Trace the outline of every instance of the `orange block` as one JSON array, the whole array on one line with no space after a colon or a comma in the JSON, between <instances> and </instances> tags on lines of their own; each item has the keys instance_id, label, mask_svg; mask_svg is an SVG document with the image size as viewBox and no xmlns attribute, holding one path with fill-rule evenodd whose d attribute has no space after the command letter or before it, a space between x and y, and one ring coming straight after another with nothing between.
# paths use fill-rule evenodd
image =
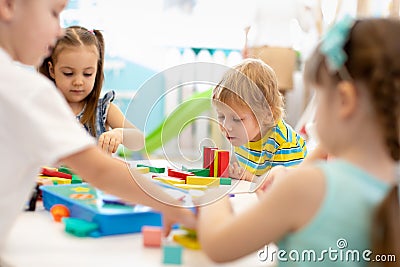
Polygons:
<instances>
[{"instance_id":1,"label":"orange block","mask_svg":"<svg viewBox=\"0 0 400 267\"><path fill-rule=\"evenodd\" d=\"M54 221L59 222L61 222L61 219L64 217L68 217L70 216L70 212L68 208L64 205L60 204L56 204L51 207L50 212L52 214Z\"/></svg>"}]
</instances>

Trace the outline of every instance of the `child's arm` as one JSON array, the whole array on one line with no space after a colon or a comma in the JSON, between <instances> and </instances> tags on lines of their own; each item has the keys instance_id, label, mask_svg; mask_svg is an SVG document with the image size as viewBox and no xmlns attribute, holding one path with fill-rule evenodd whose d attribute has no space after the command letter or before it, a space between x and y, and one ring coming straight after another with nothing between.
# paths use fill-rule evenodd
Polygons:
<instances>
[{"instance_id":1,"label":"child's arm","mask_svg":"<svg viewBox=\"0 0 400 267\"><path fill-rule=\"evenodd\" d=\"M180 203L162 190L162 189L154 184L148 179L142 175L129 169L129 167L124 163L108 156L95 147L92 147L62 159L61 162L70 167L80 176L86 181L107 193L115 195L129 202L149 206L164 213L164 216L169 220L181 222L186 226L193 229L195 228L195 218L192 212L187 209L180 207ZM169 232L170 225L167 225L166 233Z\"/></svg>"},{"instance_id":2,"label":"child's arm","mask_svg":"<svg viewBox=\"0 0 400 267\"><path fill-rule=\"evenodd\" d=\"M229 199L226 197L221 200L205 206L199 210L198 235L203 251L213 260L217 262L224 262L233 260L241 257L259 249L266 244L280 240L287 234L303 227L308 223L318 210L325 193L325 182L322 174L318 169L309 167L310 168L300 168L288 173L288 175L280 180L273 186L268 194L264 194L258 203L238 215L233 214ZM302 180L297 178L302 176Z\"/></svg>"},{"instance_id":3,"label":"child's arm","mask_svg":"<svg viewBox=\"0 0 400 267\"><path fill-rule=\"evenodd\" d=\"M115 104L111 103L110 104L107 116L107 123L112 129L102 134L99 138L98 146L108 153L114 153L117 149L119 144L123 144L125 146L129 149L137 151L144 147L144 137L143 133L127 120L119 108Z\"/></svg>"},{"instance_id":4,"label":"child's arm","mask_svg":"<svg viewBox=\"0 0 400 267\"><path fill-rule=\"evenodd\" d=\"M284 165L279 165L277 166L276 166L271 169L263 182L263 184L258 191L258 193L261 193L267 189L272 183L276 178L284 176L284 174L288 171L293 168L282 166ZM328 155L321 145L317 145L316 148L309 153L307 155L303 161L296 167L304 166L304 164L308 164L313 163L320 160L326 160L328 156Z\"/></svg>"},{"instance_id":5,"label":"child's arm","mask_svg":"<svg viewBox=\"0 0 400 267\"><path fill-rule=\"evenodd\" d=\"M321 144L318 144L306 157L301 164L303 165L304 164L313 163L320 160L325 160L328 158L328 154Z\"/></svg>"}]
</instances>

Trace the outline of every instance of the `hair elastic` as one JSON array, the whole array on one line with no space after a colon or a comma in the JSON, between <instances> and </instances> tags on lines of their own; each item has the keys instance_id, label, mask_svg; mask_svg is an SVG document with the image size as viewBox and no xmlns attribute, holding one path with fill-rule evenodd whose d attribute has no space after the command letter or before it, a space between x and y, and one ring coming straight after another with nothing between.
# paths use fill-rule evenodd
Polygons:
<instances>
[{"instance_id":1,"label":"hair elastic","mask_svg":"<svg viewBox=\"0 0 400 267\"><path fill-rule=\"evenodd\" d=\"M347 61L348 57L346 53L343 48L348 40L351 29L356 21L350 16L346 15L328 30L322 39L319 51L325 56L327 64L328 70L332 73L336 72L340 75L342 79L348 80L352 80L350 75L345 66L345 62Z\"/></svg>"}]
</instances>

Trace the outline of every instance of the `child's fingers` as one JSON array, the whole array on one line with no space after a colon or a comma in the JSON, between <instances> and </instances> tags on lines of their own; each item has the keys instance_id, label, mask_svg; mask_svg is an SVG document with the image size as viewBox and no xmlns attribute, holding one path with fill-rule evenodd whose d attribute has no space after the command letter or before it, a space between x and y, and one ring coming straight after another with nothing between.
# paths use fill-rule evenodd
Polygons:
<instances>
[{"instance_id":1,"label":"child's fingers","mask_svg":"<svg viewBox=\"0 0 400 267\"><path fill-rule=\"evenodd\" d=\"M109 152L112 153L116 152L118 145L118 143L115 138L111 138L110 140L109 147Z\"/></svg>"},{"instance_id":2,"label":"child's fingers","mask_svg":"<svg viewBox=\"0 0 400 267\"><path fill-rule=\"evenodd\" d=\"M163 218L163 233L166 238L170 233L172 228L172 227L174 223L173 221L168 218L168 217L164 215Z\"/></svg>"}]
</instances>

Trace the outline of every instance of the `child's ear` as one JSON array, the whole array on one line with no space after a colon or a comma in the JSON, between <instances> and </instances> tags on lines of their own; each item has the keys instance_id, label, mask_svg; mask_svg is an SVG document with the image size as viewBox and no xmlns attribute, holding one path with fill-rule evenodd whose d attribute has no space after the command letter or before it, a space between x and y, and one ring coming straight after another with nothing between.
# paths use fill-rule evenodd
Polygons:
<instances>
[{"instance_id":1,"label":"child's ear","mask_svg":"<svg viewBox=\"0 0 400 267\"><path fill-rule=\"evenodd\" d=\"M342 81L337 85L338 95L340 99L339 105L340 105L339 113L340 117L344 118L348 118L349 117L353 114L357 107L358 99L357 90L353 83L348 81Z\"/></svg>"},{"instance_id":2,"label":"child's ear","mask_svg":"<svg viewBox=\"0 0 400 267\"><path fill-rule=\"evenodd\" d=\"M11 20L13 16L15 8L16 2L15 0L0 0L0 20L7 21Z\"/></svg>"},{"instance_id":3,"label":"child's ear","mask_svg":"<svg viewBox=\"0 0 400 267\"><path fill-rule=\"evenodd\" d=\"M48 64L48 68L50 77L53 79L55 79L54 68L52 62L49 61Z\"/></svg>"}]
</instances>

